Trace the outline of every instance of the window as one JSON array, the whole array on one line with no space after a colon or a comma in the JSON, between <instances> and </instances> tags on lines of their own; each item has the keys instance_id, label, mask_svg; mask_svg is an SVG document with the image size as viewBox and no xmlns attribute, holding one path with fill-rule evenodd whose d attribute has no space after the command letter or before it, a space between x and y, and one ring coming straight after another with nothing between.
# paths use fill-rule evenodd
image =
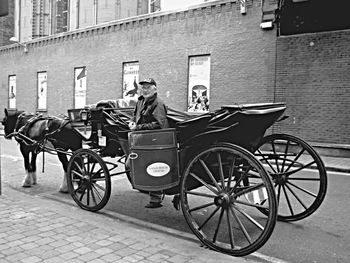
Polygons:
<instances>
[{"instance_id":1,"label":"window","mask_svg":"<svg viewBox=\"0 0 350 263\"><path fill-rule=\"evenodd\" d=\"M138 92L139 72L139 62L130 62L126 63L123 63L123 99L136 102L138 98Z\"/></svg>"},{"instance_id":2,"label":"window","mask_svg":"<svg viewBox=\"0 0 350 263\"><path fill-rule=\"evenodd\" d=\"M32 38L35 38L49 35L50 25L49 27L50 9L50 5L49 1L45 0L47 1L32 1Z\"/></svg>"},{"instance_id":3,"label":"window","mask_svg":"<svg viewBox=\"0 0 350 263\"><path fill-rule=\"evenodd\" d=\"M197 56L189 57L189 65L188 96L188 111L205 112L209 112L210 92L210 55L204 55L202 56Z\"/></svg>"},{"instance_id":4,"label":"window","mask_svg":"<svg viewBox=\"0 0 350 263\"><path fill-rule=\"evenodd\" d=\"M16 107L16 75L10 75L8 79L8 92L9 90L8 97L8 107L11 109L15 109Z\"/></svg>"},{"instance_id":5,"label":"window","mask_svg":"<svg viewBox=\"0 0 350 263\"><path fill-rule=\"evenodd\" d=\"M52 15L52 33L55 34L68 31L69 13L68 0L54 0L52 6L52 11L51 9Z\"/></svg>"},{"instance_id":6,"label":"window","mask_svg":"<svg viewBox=\"0 0 350 263\"><path fill-rule=\"evenodd\" d=\"M80 67L74 69L75 82L74 89L74 108L81 108L85 107L86 103L87 80L87 71L86 67Z\"/></svg>"},{"instance_id":7,"label":"window","mask_svg":"<svg viewBox=\"0 0 350 263\"><path fill-rule=\"evenodd\" d=\"M37 110L40 111L46 111L47 109L47 72L38 72L37 75L37 95L38 93L37 100Z\"/></svg>"},{"instance_id":8,"label":"window","mask_svg":"<svg viewBox=\"0 0 350 263\"><path fill-rule=\"evenodd\" d=\"M161 1L159 0L150 0L149 5L150 3L150 13L157 12L157 11L161 11Z\"/></svg>"}]
</instances>

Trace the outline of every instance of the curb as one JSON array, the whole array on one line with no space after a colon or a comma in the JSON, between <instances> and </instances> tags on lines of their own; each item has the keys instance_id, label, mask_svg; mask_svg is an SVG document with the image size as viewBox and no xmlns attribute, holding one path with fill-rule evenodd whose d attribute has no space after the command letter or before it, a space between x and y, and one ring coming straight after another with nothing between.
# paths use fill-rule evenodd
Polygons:
<instances>
[{"instance_id":1,"label":"curb","mask_svg":"<svg viewBox=\"0 0 350 263\"><path fill-rule=\"evenodd\" d=\"M327 172L335 172L346 173L350 173L350 168L343 168L337 167L333 167L329 166L331 167L326 167ZM349 161L350 163L350 160Z\"/></svg>"}]
</instances>

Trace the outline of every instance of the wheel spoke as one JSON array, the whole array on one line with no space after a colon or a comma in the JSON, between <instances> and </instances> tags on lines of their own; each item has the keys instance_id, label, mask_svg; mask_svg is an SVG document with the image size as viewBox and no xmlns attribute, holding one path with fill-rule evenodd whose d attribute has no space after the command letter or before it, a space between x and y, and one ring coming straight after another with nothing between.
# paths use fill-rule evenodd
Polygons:
<instances>
[{"instance_id":1,"label":"wheel spoke","mask_svg":"<svg viewBox=\"0 0 350 263\"><path fill-rule=\"evenodd\" d=\"M229 235L231 247L231 249L233 249L235 245L234 246L235 241L234 243L234 238L231 222L229 214L229 209L226 209L227 222L228 226ZM230 208L232 209L231 206Z\"/></svg>"},{"instance_id":2,"label":"wheel spoke","mask_svg":"<svg viewBox=\"0 0 350 263\"><path fill-rule=\"evenodd\" d=\"M104 170L101 168L93 174L91 178L95 178L93 177L98 174L102 171Z\"/></svg>"},{"instance_id":3,"label":"wheel spoke","mask_svg":"<svg viewBox=\"0 0 350 263\"><path fill-rule=\"evenodd\" d=\"M284 171L285 163L285 162L287 158L289 147L290 142L288 139L287 142L286 146L283 160L282 165L281 171L283 172Z\"/></svg>"},{"instance_id":4,"label":"wheel spoke","mask_svg":"<svg viewBox=\"0 0 350 263\"><path fill-rule=\"evenodd\" d=\"M91 205L90 204L90 188L88 185L86 189L87 189L87 206Z\"/></svg>"},{"instance_id":5,"label":"wheel spoke","mask_svg":"<svg viewBox=\"0 0 350 263\"><path fill-rule=\"evenodd\" d=\"M184 193L189 194L195 195L199 196L211 198L215 198L216 196L217 195L213 195L199 192L191 191L187 191Z\"/></svg>"},{"instance_id":6,"label":"wheel spoke","mask_svg":"<svg viewBox=\"0 0 350 263\"><path fill-rule=\"evenodd\" d=\"M223 186L219 189L221 189L225 187L224 178L222 163L221 156L219 152L217 152L217 156L219 168L219 172L221 180L221 184Z\"/></svg>"},{"instance_id":7,"label":"wheel spoke","mask_svg":"<svg viewBox=\"0 0 350 263\"><path fill-rule=\"evenodd\" d=\"M271 143L273 151L275 157L275 161L278 173L280 172L279 163L278 165L278 160L277 156L278 156L276 151L274 141L271 142Z\"/></svg>"},{"instance_id":8,"label":"wheel spoke","mask_svg":"<svg viewBox=\"0 0 350 263\"><path fill-rule=\"evenodd\" d=\"M263 187L265 187L264 183L260 183L255 185L254 185L250 187L246 188L242 190L237 193L233 194L234 199L235 198L242 195L253 191L259 189ZM230 195L232 194L231 192Z\"/></svg>"},{"instance_id":9,"label":"wheel spoke","mask_svg":"<svg viewBox=\"0 0 350 263\"><path fill-rule=\"evenodd\" d=\"M205 170L207 174L210 178L216 187L220 192L221 188L214 177L209 169L205 163L202 159L199 159L199 163L200 162L202 166Z\"/></svg>"},{"instance_id":10,"label":"wheel spoke","mask_svg":"<svg viewBox=\"0 0 350 263\"><path fill-rule=\"evenodd\" d=\"M106 191L106 189L100 185L98 184L92 184L101 190L102 191Z\"/></svg>"},{"instance_id":11,"label":"wheel spoke","mask_svg":"<svg viewBox=\"0 0 350 263\"><path fill-rule=\"evenodd\" d=\"M78 184L78 188L74 190L74 194L77 194L78 191L84 187L84 184L80 184L79 186ZM85 189L84 190L85 192Z\"/></svg>"},{"instance_id":12,"label":"wheel spoke","mask_svg":"<svg viewBox=\"0 0 350 263\"><path fill-rule=\"evenodd\" d=\"M83 178L83 176L84 175L80 174L74 170L72 170L72 173L80 177L81 178Z\"/></svg>"},{"instance_id":13,"label":"wheel spoke","mask_svg":"<svg viewBox=\"0 0 350 263\"><path fill-rule=\"evenodd\" d=\"M220 208L221 207L216 207L216 208L210 215L202 224L202 225L198 227L198 230L201 230L206 224L216 213Z\"/></svg>"},{"instance_id":14,"label":"wheel spoke","mask_svg":"<svg viewBox=\"0 0 350 263\"><path fill-rule=\"evenodd\" d=\"M96 194L100 200L101 201L103 197L101 195L98 190L99 189L95 189L97 188L95 187L99 185L95 185L93 184L91 185Z\"/></svg>"},{"instance_id":15,"label":"wheel spoke","mask_svg":"<svg viewBox=\"0 0 350 263\"><path fill-rule=\"evenodd\" d=\"M235 156L232 160L229 172L229 174L226 190L229 191L230 189L230 187L233 174L235 166L235 158L236 160Z\"/></svg>"},{"instance_id":16,"label":"wheel spoke","mask_svg":"<svg viewBox=\"0 0 350 263\"><path fill-rule=\"evenodd\" d=\"M265 155L266 154L263 154L260 150L259 148L258 151L260 155L261 155L263 159L266 163L267 164L268 164L274 173L278 173L277 172L274 168L269 161L270 160L266 158Z\"/></svg>"},{"instance_id":17,"label":"wheel spoke","mask_svg":"<svg viewBox=\"0 0 350 263\"><path fill-rule=\"evenodd\" d=\"M94 193L92 186L93 185L90 185L91 195L93 201L96 206L97 204L96 199Z\"/></svg>"},{"instance_id":18,"label":"wheel spoke","mask_svg":"<svg viewBox=\"0 0 350 263\"><path fill-rule=\"evenodd\" d=\"M281 185L278 185L277 201L279 205L281 191Z\"/></svg>"},{"instance_id":19,"label":"wheel spoke","mask_svg":"<svg viewBox=\"0 0 350 263\"><path fill-rule=\"evenodd\" d=\"M92 172L90 173L93 173L96 163L95 161L92 166L90 171Z\"/></svg>"},{"instance_id":20,"label":"wheel spoke","mask_svg":"<svg viewBox=\"0 0 350 263\"><path fill-rule=\"evenodd\" d=\"M237 188L240 184L242 180L244 180L251 168L250 165L245 172L240 177L236 182L235 186L230 190L229 194L231 195Z\"/></svg>"},{"instance_id":21,"label":"wheel spoke","mask_svg":"<svg viewBox=\"0 0 350 263\"><path fill-rule=\"evenodd\" d=\"M235 219L244 235L249 243L250 244L252 244L252 240L246 229L241 221L232 207L230 207L230 210Z\"/></svg>"},{"instance_id":22,"label":"wheel spoke","mask_svg":"<svg viewBox=\"0 0 350 263\"><path fill-rule=\"evenodd\" d=\"M292 177L288 177L288 181L294 180L297 181L321 181L321 179L319 178L302 178Z\"/></svg>"},{"instance_id":23,"label":"wheel spoke","mask_svg":"<svg viewBox=\"0 0 350 263\"><path fill-rule=\"evenodd\" d=\"M285 171L285 173L287 173L291 167L292 167L295 162L296 164L296 162L304 152L305 150L305 148L303 148L296 156L294 159L289 165Z\"/></svg>"},{"instance_id":24,"label":"wheel spoke","mask_svg":"<svg viewBox=\"0 0 350 263\"><path fill-rule=\"evenodd\" d=\"M92 182L105 181L105 178L103 177L99 178L97 178L91 179Z\"/></svg>"},{"instance_id":25,"label":"wheel spoke","mask_svg":"<svg viewBox=\"0 0 350 263\"><path fill-rule=\"evenodd\" d=\"M88 157L87 160L88 158L87 167L87 171L90 173L88 174L92 174L92 170L90 170L90 162Z\"/></svg>"},{"instance_id":26,"label":"wheel spoke","mask_svg":"<svg viewBox=\"0 0 350 263\"><path fill-rule=\"evenodd\" d=\"M215 194L219 194L218 193L217 189L214 188L210 185L205 182L200 178L198 176L191 172L190 175L196 179L198 181L208 188L209 190Z\"/></svg>"},{"instance_id":27,"label":"wheel spoke","mask_svg":"<svg viewBox=\"0 0 350 263\"><path fill-rule=\"evenodd\" d=\"M84 173L84 172L81 166L75 161L74 162L74 163L78 169L79 169L82 174ZM74 171L74 170L73 169L73 171Z\"/></svg>"},{"instance_id":28,"label":"wheel spoke","mask_svg":"<svg viewBox=\"0 0 350 263\"><path fill-rule=\"evenodd\" d=\"M87 173L85 166L84 156L83 158L83 156L79 156L79 158L81 161L83 173Z\"/></svg>"},{"instance_id":29,"label":"wheel spoke","mask_svg":"<svg viewBox=\"0 0 350 263\"><path fill-rule=\"evenodd\" d=\"M83 198L87 189L85 185L82 185L83 191L81 194L80 199L79 197L79 201L82 201Z\"/></svg>"},{"instance_id":30,"label":"wheel spoke","mask_svg":"<svg viewBox=\"0 0 350 263\"><path fill-rule=\"evenodd\" d=\"M317 195L299 186L294 184L289 181L287 181L287 184L289 184L293 186L301 191L303 191L303 192L308 194L314 197L315 198L317 198Z\"/></svg>"},{"instance_id":31,"label":"wheel spoke","mask_svg":"<svg viewBox=\"0 0 350 263\"><path fill-rule=\"evenodd\" d=\"M286 172L285 174L289 176L298 172L301 170L306 169L310 166L316 162L314 161L309 163L305 165L302 165L304 166L298 168L298 169L290 171L291 172Z\"/></svg>"},{"instance_id":32,"label":"wheel spoke","mask_svg":"<svg viewBox=\"0 0 350 263\"><path fill-rule=\"evenodd\" d=\"M251 222L256 226L263 231L264 229L264 227L249 215L237 206L235 206L235 209L239 212Z\"/></svg>"},{"instance_id":33,"label":"wheel spoke","mask_svg":"<svg viewBox=\"0 0 350 263\"><path fill-rule=\"evenodd\" d=\"M261 209L267 209L266 206L261 205L257 204L255 204L251 203L238 200L235 200L234 203L238 203L240 204L249 206L254 207Z\"/></svg>"},{"instance_id":34,"label":"wheel spoke","mask_svg":"<svg viewBox=\"0 0 350 263\"><path fill-rule=\"evenodd\" d=\"M189 214L190 213L194 211L196 211L200 209L208 207L215 204L213 203L215 202L210 202L212 203L208 203L194 208L188 210Z\"/></svg>"},{"instance_id":35,"label":"wheel spoke","mask_svg":"<svg viewBox=\"0 0 350 263\"><path fill-rule=\"evenodd\" d=\"M304 208L306 211L307 207L306 206L302 201L296 194L288 185L287 183L285 186L286 188L287 186L287 188L299 202Z\"/></svg>"},{"instance_id":36,"label":"wheel spoke","mask_svg":"<svg viewBox=\"0 0 350 263\"><path fill-rule=\"evenodd\" d=\"M216 241L220 226L222 220L223 214L225 210L222 208L221 211L218 222L214 235L213 239L213 243L217 242Z\"/></svg>"},{"instance_id":37,"label":"wheel spoke","mask_svg":"<svg viewBox=\"0 0 350 263\"><path fill-rule=\"evenodd\" d=\"M284 185L282 185L282 187L284 194L286 198L287 203L292 216L294 216L294 212L290 202L290 200L288 196L287 192Z\"/></svg>"}]
</instances>

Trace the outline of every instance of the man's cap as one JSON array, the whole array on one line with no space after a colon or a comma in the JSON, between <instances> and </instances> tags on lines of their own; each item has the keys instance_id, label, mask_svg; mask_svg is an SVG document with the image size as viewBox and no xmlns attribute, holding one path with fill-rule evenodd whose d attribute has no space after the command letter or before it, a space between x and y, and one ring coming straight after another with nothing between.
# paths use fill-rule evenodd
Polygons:
<instances>
[{"instance_id":1,"label":"man's cap","mask_svg":"<svg viewBox=\"0 0 350 263\"><path fill-rule=\"evenodd\" d=\"M148 78L146 79L145 79L139 82L140 86L141 85L145 83L151 84L156 86L156 83L154 79L152 78Z\"/></svg>"}]
</instances>

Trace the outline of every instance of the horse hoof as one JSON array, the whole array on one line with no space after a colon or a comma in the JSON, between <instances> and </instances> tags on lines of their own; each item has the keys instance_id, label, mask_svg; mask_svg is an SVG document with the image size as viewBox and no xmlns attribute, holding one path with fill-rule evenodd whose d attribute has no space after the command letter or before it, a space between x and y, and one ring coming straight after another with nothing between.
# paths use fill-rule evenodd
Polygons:
<instances>
[{"instance_id":1,"label":"horse hoof","mask_svg":"<svg viewBox=\"0 0 350 263\"><path fill-rule=\"evenodd\" d=\"M68 193L69 192L68 189L60 188L59 191L61 193Z\"/></svg>"},{"instance_id":2,"label":"horse hoof","mask_svg":"<svg viewBox=\"0 0 350 263\"><path fill-rule=\"evenodd\" d=\"M31 187L31 184L26 183L24 182L22 186L22 187L27 188Z\"/></svg>"},{"instance_id":3,"label":"horse hoof","mask_svg":"<svg viewBox=\"0 0 350 263\"><path fill-rule=\"evenodd\" d=\"M37 180L36 175L32 175L32 184L35 185L37 184Z\"/></svg>"}]
</instances>

